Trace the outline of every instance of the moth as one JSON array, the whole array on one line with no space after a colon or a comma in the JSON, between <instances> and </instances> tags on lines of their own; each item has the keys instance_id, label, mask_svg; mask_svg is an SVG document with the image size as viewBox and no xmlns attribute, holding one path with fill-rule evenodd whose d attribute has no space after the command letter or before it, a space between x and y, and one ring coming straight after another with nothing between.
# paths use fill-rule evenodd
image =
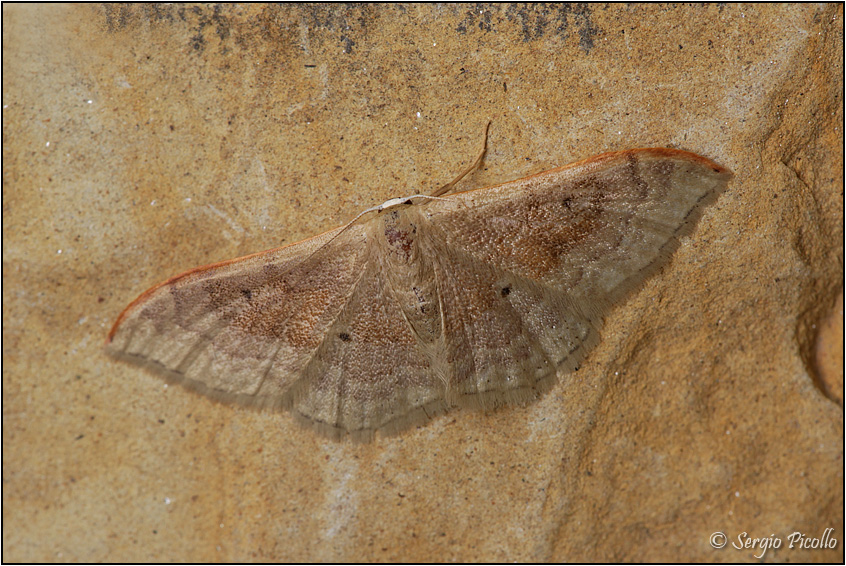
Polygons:
<instances>
[{"instance_id":1,"label":"moth","mask_svg":"<svg viewBox=\"0 0 846 566\"><path fill-rule=\"evenodd\" d=\"M416 426L453 407L487 408L533 400L549 388L559 374L574 370L598 339L604 315L668 261L683 235L690 233L705 207L724 190L732 174L709 159L681 150L652 148L607 153L573 164L495 186L445 195L457 181L480 162L485 151L466 172L431 195L393 199L366 212L347 225L294 244L189 270L145 291L122 312L108 335L107 348L112 355L148 368L172 381L225 403L289 409L297 419L329 437L364 440Z\"/></svg>"}]
</instances>

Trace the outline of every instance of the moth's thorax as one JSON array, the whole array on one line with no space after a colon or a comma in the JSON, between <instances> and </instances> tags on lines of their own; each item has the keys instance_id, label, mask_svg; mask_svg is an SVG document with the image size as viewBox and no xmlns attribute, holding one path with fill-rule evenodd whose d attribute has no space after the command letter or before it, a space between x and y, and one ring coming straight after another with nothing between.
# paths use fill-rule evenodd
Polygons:
<instances>
[{"instance_id":1,"label":"moth's thorax","mask_svg":"<svg viewBox=\"0 0 846 566\"><path fill-rule=\"evenodd\" d=\"M379 229L376 236L387 253L387 258L390 263L401 265L413 262L417 256L419 227L421 216L418 212L418 207L406 199L392 199L383 206L398 200L388 208L380 211L378 222Z\"/></svg>"}]
</instances>

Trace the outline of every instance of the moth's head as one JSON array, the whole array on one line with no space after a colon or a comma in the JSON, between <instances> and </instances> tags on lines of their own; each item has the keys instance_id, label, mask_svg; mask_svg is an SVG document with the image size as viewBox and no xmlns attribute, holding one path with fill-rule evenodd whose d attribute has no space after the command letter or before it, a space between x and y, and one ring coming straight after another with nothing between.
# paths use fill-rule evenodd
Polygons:
<instances>
[{"instance_id":1,"label":"moth's head","mask_svg":"<svg viewBox=\"0 0 846 566\"><path fill-rule=\"evenodd\" d=\"M413 204L412 199L414 197L400 197L398 198L394 198L387 201L376 207L377 213L381 213L388 209L400 206Z\"/></svg>"}]
</instances>

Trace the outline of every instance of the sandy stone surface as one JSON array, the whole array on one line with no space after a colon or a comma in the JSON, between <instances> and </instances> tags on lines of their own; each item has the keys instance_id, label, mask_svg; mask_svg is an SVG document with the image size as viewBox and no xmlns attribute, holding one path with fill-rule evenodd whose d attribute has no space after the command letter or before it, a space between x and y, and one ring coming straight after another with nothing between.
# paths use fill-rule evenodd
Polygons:
<instances>
[{"instance_id":1,"label":"sandy stone surface","mask_svg":"<svg viewBox=\"0 0 846 566\"><path fill-rule=\"evenodd\" d=\"M762 548L735 549L745 537L779 540L782 548L766 550L766 561L843 561L843 5L645 5L141 6L5 4L3 12L3 556L6 561L719 561L756 561ZM474 159L486 120L493 120L485 167L462 183L463 190L505 181L608 151L656 145L694 151L732 169L736 177L665 268L607 318L601 342L581 367L534 404L486 412L456 411L408 433L362 445L330 442L298 426L289 415L223 406L104 356L101 345L117 314L141 291L185 269L289 243L344 223L360 211L393 197L432 191ZM830 548L801 548L792 532L822 539Z\"/></svg>"}]
</instances>

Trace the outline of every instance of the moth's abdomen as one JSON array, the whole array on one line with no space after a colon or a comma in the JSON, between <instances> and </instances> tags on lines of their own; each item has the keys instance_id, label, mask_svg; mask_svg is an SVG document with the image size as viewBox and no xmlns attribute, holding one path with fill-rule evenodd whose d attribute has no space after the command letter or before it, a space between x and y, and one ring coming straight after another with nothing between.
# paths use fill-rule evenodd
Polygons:
<instances>
[{"instance_id":1,"label":"moth's abdomen","mask_svg":"<svg viewBox=\"0 0 846 566\"><path fill-rule=\"evenodd\" d=\"M426 232L420 229L425 220L417 211L416 205L402 205L393 210L386 211L380 221L381 234L379 236L385 251L383 268L393 297L397 300L405 318L411 325L415 333L423 344L433 344L439 341L442 327L440 307L437 284L431 262L432 258L425 251L420 235Z\"/></svg>"}]
</instances>

